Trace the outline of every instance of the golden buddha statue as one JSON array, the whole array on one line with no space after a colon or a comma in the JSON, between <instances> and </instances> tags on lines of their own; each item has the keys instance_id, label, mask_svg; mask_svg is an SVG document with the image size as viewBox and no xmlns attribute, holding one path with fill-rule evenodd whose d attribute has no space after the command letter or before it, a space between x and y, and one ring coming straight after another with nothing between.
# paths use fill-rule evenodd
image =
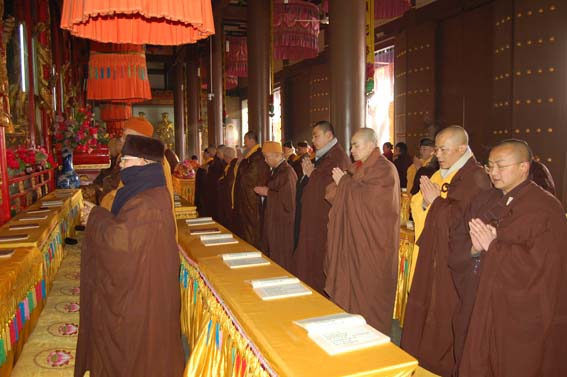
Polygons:
<instances>
[{"instance_id":1,"label":"golden buddha statue","mask_svg":"<svg viewBox=\"0 0 567 377\"><path fill-rule=\"evenodd\" d=\"M162 115L162 120L157 125L155 133L158 138L165 144L168 149L173 149L175 140L175 134L174 125L168 118L169 114L165 111Z\"/></svg>"}]
</instances>

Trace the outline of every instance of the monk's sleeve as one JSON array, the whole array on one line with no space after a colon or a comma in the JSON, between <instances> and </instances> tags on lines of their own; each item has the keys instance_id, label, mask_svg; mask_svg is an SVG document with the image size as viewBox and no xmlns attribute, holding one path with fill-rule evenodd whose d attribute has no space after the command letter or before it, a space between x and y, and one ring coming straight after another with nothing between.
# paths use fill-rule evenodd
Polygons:
<instances>
[{"instance_id":1,"label":"monk's sleeve","mask_svg":"<svg viewBox=\"0 0 567 377\"><path fill-rule=\"evenodd\" d=\"M325 200L331 204L332 205L333 205L335 197L336 197L338 187L336 183L334 182L333 182L327 186L325 192ZM346 176L342 178L346 179Z\"/></svg>"},{"instance_id":2,"label":"monk's sleeve","mask_svg":"<svg viewBox=\"0 0 567 377\"><path fill-rule=\"evenodd\" d=\"M108 246L103 250L101 252L109 250L121 252L127 252L129 248L129 229L125 221L118 220L111 212L101 207L94 207L90 214L87 225L87 231L92 234L96 240L96 244Z\"/></svg>"}]
</instances>

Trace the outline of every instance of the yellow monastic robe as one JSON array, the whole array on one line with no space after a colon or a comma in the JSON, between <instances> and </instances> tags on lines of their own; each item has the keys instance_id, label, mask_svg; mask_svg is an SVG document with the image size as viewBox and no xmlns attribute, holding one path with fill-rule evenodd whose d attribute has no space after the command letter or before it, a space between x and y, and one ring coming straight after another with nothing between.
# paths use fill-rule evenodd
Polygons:
<instances>
[{"instance_id":1,"label":"yellow monastic robe","mask_svg":"<svg viewBox=\"0 0 567 377\"><path fill-rule=\"evenodd\" d=\"M406 175L407 179L406 192L411 193L413 186L414 180L418 169L416 168L414 164L412 164L408 167ZM421 166L427 166L430 162L432 158L431 156L428 160L426 160L420 159L422 164Z\"/></svg>"},{"instance_id":2,"label":"yellow monastic robe","mask_svg":"<svg viewBox=\"0 0 567 377\"><path fill-rule=\"evenodd\" d=\"M170 165L165 157L162 162L165 178L167 188L170 194L171 200L172 210L175 217L174 206L174 195L172 179L171 170ZM111 191L103 197L101 201L100 206L110 211L112 207L117 191L124 186L121 180L116 190ZM177 237L177 225L175 221L176 229L176 239Z\"/></svg>"},{"instance_id":3,"label":"yellow monastic robe","mask_svg":"<svg viewBox=\"0 0 567 377\"><path fill-rule=\"evenodd\" d=\"M420 247L417 246L417 242L424 228L426 217L429 210L429 205L425 210L423 207L423 196L420 190L418 193L411 198L411 212L414 223L415 239L416 244L414 246L410 268L409 287L410 291L412 283ZM441 188L446 182L448 185L459 170L458 169L445 178L442 178L440 170L436 171L430 179L432 183L436 184ZM441 191L441 198L445 199L448 193Z\"/></svg>"}]
</instances>

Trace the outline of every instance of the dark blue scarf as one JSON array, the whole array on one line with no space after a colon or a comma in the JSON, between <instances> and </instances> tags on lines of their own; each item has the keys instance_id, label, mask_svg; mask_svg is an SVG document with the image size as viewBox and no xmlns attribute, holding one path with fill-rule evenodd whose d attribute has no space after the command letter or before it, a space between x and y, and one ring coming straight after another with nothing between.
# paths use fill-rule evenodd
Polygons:
<instances>
[{"instance_id":1,"label":"dark blue scarf","mask_svg":"<svg viewBox=\"0 0 567 377\"><path fill-rule=\"evenodd\" d=\"M112 206L111 212L115 215L117 215L126 202L136 195L140 193L153 188L166 186L163 168L161 163L152 163L144 166L135 166L124 169L120 171L120 176L124 186L118 190Z\"/></svg>"}]
</instances>

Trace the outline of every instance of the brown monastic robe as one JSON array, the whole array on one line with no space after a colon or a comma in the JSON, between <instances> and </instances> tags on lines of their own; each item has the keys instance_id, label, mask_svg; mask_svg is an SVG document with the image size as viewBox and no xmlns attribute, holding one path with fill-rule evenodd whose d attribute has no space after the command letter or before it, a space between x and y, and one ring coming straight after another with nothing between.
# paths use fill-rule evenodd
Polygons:
<instances>
[{"instance_id":1,"label":"brown monastic robe","mask_svg":"<svg viewBox=\"0 0 567 377\"><path fill-rule=\"evenodd\" d=\"M363 315L369 324L385 334L390 334L397 279L399 236L400 199L400 185L396 167L382 155L377 147L363 164L355 163L348 169L348 174L342 177L338 186L333 182L327 189L326 199L333 204L329 214L327 253L325 263L326 282L325 290L334 302L348 312Z\"/></svg>"},{"instance_id":2,"label":"brown monastic robe","mask_svg":"<svg viewBox=\"0 0 567 377\"><path fill-rule=\"evenodd\" d=\"M299 181L303 176L303 172L301 162L305 157L309 157L308 153L300 155L296 155L293 160L289 161L288 161L295 171Z\"/></svg>"},{"instance_id":3,"label":"brown monastic robe","mask_svg":"<svg viewBox=\"0 0 567 377\"><path fill-rule=\"evenodd\" d=\"M423 232L417 242L420 249L411 290L408 299L401 342L401 347L418 359L419 363L426 369L442 376L450 376L454 367L452 319L458 302L457 294L448 264L450 229L463 220L464 212L479 193L488 190L491 186L490 180L483 169L472 156L452 179L450 184L440 189L448 191L446 199L438 198L432 203L426 218Z\"/></svg>"},{"instance_id":4,"label":"brown monastic robe","mask_svg":"<svg viewBox=\"0 0 567 377\"><path fill-rule=\"evenodd\" d=\"M323 268L327 245L327 236L328 214L331 207L329 202L325 200L326 187L333 182L332 175L332 169L338 167L345 170L351 163L340 143L337 143L323 156L314 162L315 168L310 177L303 177L298 186L299 194L298 203L301 207L296 206L296 211L301 211L296 221L299 232L298 243L294 253L293 273L306 283L321 293L324 291L325 279Z\"/></svg>"},{"instance_id":5,"label":"brown monastic robe","mask_svg":"<svg viewBox=\"0 0 567 377\"><path fill-rule=\"evenodd\" d=\"M291 270L293 251L293 228L295 216L295 201L297 177L294 170L285 160L280 165L272 170L272 173L267 185L269 191L264 203L263 244L263 251L274 261L287 270Z\"/></svg>"},{"instance_id":6,"label":"brown monastic robe","mask_svg":"<svg viewBox=\"0 0 567 377\"><path fill-rule=\"evenodd\" d=\"M480 282L459 371L460 377L544 377L567 376L567 292L567 222L564 209L556 198L531 181L525 181L505 196L500 190L494 189L479 198L479 203L472 212L471 218L477 217L497 228L497 237L486 252L482 252L480 268Z\"/></svg>"},{"instance_id":7,"label":"brown monastic robe","mask_svg":"<svg viewBox=\"0 0 567 377\"><path fill-rule=\"evenodd\" d=\"M228 229L232 231L233 227L233 217L234 217L232 205L232 190L234 182L234 176L237 160L235 157L225 168L223 175L219 180L218 197L218 214L219 222Z\"/></svg>"},{"instance_id":8,"label":"brown monastic robe","mask_svg":"<svg viewBox=\"0 0 567 377\"><path fill-rule=\"evenodd\" d=\"M556 191L554 181L552 176L548 168L541 162L536 160L532 160L530 167L529 178L544 189L549 192L553 195L556 195Z\"/></svg>"},{"instance_id":9,"label":"brown monastic robe","mask_svg":"<svg viewBox=\"0 0 567 377\"><path fill-rule=\"evenodd\" d=\"M209 163L205 180L205 192L203 193L204 197L205 205L208 210L208 216L212 216L215 221L219 221L218 212L218 202L219 180L223 175L226 164L224 161L215 156L210 164Z\"/></svg>"},{"instance_id":10,"label":"brown monastic robe","mask_svg":"<svg viewBox=\"0 0 567 377\"><path fill-rule=\"evenodd\" d=\"M81 301L80 324L75 371L75 377L81 377L88 369L92 377L127 377L182 376L184 368L184 355L181 341L179 272L180 262L175 236L175 228L169 193L165 187L157 187L139 193L127 201L116 216L102 207L94 207L89 216L81 258Z\"/></svg>"},{"instance_id":11,"label":"brown monastic robe","mask_svg":"<svg viewBox=\"0 0 567 377\"><path fill-rule=\"evenodd\" d=\"M261 198L252 190L257 186L265 186L268 180L270 174L270 170L264 159L261 148L257 148L251 155L243 159L238 168L235 186L235 218L234 227L237 234L246 241L256 247L261 249L261 229L262 225L261 212Z\"/></svg>"}]
</instances>

